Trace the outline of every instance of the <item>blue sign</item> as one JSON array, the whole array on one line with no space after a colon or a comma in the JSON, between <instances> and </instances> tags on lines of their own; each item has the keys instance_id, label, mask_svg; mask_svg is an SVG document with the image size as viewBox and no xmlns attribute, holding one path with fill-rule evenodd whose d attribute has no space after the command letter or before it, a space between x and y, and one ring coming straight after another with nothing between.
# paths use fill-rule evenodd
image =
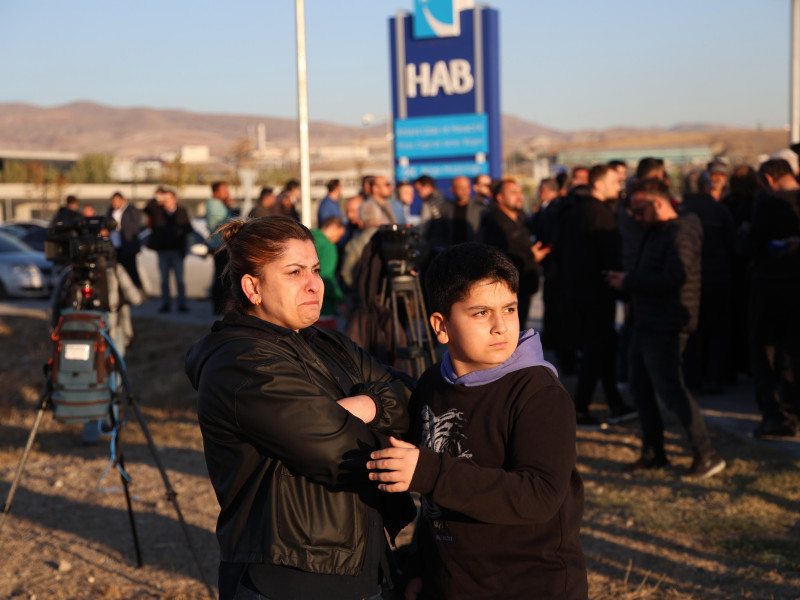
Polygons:
<instances>
[{"instance_id":1,"label":"blue sign","mask_svg":"<svg viewBox=\"0 0 800 600\"><path fill-rule=\"evenodd\" d=\"M434 178L439 189L448 190L453 176L487 174L498 179L502 173L502 160L499 87L499 18L496 10L483 6L456 12L452 23L458 23L460 34L454 37L438 37L443 31L426 15L431 14L440 23L446 23L447 7L441 8L437 1L416 0L415 15L402 15L390 19L390 35L392 54L393 109L395 136L395 163L397 177L402 180L426 174ZM418 30L423 21L430 30L427 34ZM457 8L462 3L452 0L444 3Z\"/></svg>"},{"instance_id":2,"label":"blue sign","mask_svg":"<svg viewBox=\"0 0 800 600\"><path fill-rule=\"evenodd\" d=\"M414 5L413 33L415 38L420 39L448 37L458 36L460 32L460 20L454 4L454 0L415 0Z\"/></svg>"},{"instance_id":3,"label":"blue sign","mask_svg":"<svg viewBox=\"0 0 800 600\"><path fill-rule=\"evenodd\" d=\"M418 117L395 121L395 152L399 161L406 159L465 156L489 153L488 134L488 120L486 114L465 114L440 117Z\"/></svg>"},{"instance_id":4,"label":"blue sign","mask_svg":"<svg viewBox=\"0 0 800 600\"><path fill-rule=\"evenodd\" d=\"M489 174L489 166L487 162L479 163L473 161L463 162L436 162L418 163L406 166L397 166L395 175L399 181L407 180L412 181L425 173L436 180L446 180L449 182L454 178L460 176L474 177L480 174Z\"/></svg>"}]
</instances>

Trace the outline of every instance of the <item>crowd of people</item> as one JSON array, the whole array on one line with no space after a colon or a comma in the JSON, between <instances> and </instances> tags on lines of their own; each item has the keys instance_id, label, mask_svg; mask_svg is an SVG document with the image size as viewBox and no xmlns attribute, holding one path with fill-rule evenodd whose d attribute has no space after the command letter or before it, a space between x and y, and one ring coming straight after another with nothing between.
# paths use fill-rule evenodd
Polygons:
<instances>
[{"instance_id":1,"label":"crowd of people","mask_svg":"<svg viewBox=\"0 0 800 600\"><path fill-rule=\"evenodd\" d=\"M752 375L763 419L754 432L757 437L792 436L797 432L799 353L793 346L799 324L791 305L800 282L798 248L797 154L786 149L763 163L757 171L747 165L732 167L718 159L686 177L679 195L662 159L647 157L630 173L623 161L575 168L539 182L537 201L528 213L521 185L513 179L493 180L487 175L453 177L447 198L428 175L394 185L384 175L364 176L359 193L345 199L340 179L327 182L327 194L318 204L314 233L325 278L324 323L343 330L359 303L358 277L365 248L382 225L417 226L422 240L420 270L442 250L458 243L479 241L504 251L520 273L518 317L524 328L533 296L541 286L544 307L542 339L562 374L578 376L574 398L578 428L595 429L640 417L645 405L645 426L653 422L640 466L666 464L660 440L660 415L654 415L655 393L682 419L699 462L721 463L709 448L692 394L720 393L742 374ZM120 264L137 287L142 288L136 262L143 217L152 231L147 244L157 252L161 281L161 311L188 311L182 269L191 227L187 210L180 205L175 190L161 186L141 213L118 192L112 196L106 215L114 221L110 236ZM212 313L223 314L228 299L227 252L217 231L222 224L241 218L225 181L213 183L204 213L210 236L207 243L215 265L211 287ZM300 185L289 179L277 194L272 187L264 187L248 217L283 216L299 221ZM602 418L589 410L599 381L609 411ZM71 196L59 213L80 214L77 199ZM170 299L170 276L176 283L177 299ZM632 400L626 400L620 391L626 384ZM624 308L624 322L619 325L619 307ZM668 339L657 339L656 333L670 334Z\"/></svg>"}]
</instances>

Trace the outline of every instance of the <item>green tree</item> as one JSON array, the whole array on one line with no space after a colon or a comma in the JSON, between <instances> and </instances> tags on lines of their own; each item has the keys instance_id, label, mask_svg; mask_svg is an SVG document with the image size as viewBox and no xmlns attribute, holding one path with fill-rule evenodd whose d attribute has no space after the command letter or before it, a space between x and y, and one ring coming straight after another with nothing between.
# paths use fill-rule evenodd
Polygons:
<instances>
[{"instance_id":1,"label":"green tree","mask_svg":"<svg viewBox=\"0 0 800 600\"><path fill-rule=\"evenodd\" d=\"M113 161L113 154L91 153L80 157L66 175L66 179L71 183L111 183L110 168Z\"/></svg>"},{"instance_id":2,"label":"green tree","mask_svg":"<svg viewBox=\"0 0 800 600\"><path fill-rule=\"evenodd\" d=\"M4 183L23 183L28 181L28 172L25 163L21 161L15 161L4 161L2 171L0 171L0 175Z\"/></svg>"},{"instance_id":3,"label":"green tree","mask_svg":"<svg viewBox=\"0 0 800 600\"><path fill-rule=\"evenodd\" d=\"M282 186L288 179L300 177L297 169L271 168L273 169L260 169L257 180L257 185L262 186Z\"/></svg>"}]
</instances>

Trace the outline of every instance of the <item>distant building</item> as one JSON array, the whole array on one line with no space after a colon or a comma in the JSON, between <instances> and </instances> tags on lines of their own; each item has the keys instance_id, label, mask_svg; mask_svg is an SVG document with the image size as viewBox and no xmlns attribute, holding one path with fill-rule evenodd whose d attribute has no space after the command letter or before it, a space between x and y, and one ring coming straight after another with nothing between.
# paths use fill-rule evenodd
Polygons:
<instances>
[{"instance_id":1,"label":"distant building","mask_svg":"<svg viewBox=\"0 0 800 600\"><path fill-rule=\"evenodd\" d=\"M0 171L2 171L7 163L16 162L25 164L32 163L40 163L45 169L54 168L60 171L67 171L76 163L80 156L79 153L43 151L9 150L4 150L0 149Z\"/></svg>"},{"instance_id":2,"label":"distant building","mask_svg":"<svg viewBox=\"0 0 800 600\"><path fill-rule=\"evenodd\" d=\"M557 154L556 162L565 165L590 165L604 163L616 159L621 160L630 165L636 165L641 158L649 156L659 157L672 164L678 166L704 165L714 157L715 153L710 145L688 145L686 146L621 148L611 147L605 147L563 150Z\"/></svg>"},{"instance_id":3,"label":"distant building","mask_svg":"<svg viewBox=\"0 0 800 600\"><path fill-rule=\"evenodd\" d=\"M209 146L203 145L183 145L180 149L180 161L186 164L208 162L211 157L210 149Z\"/></svg>"}]
</instances>

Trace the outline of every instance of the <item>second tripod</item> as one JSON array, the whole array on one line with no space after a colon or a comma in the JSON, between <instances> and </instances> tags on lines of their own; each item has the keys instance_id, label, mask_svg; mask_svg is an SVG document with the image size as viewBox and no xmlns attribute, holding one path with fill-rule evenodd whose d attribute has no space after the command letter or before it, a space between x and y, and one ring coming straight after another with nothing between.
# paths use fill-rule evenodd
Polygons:
<instances>
[{"instance_id":1,"label":"second tripod","mask_svg":"<svg viewBox=\"0 0 800 600\"><path fill-rule=\"evenodd\" d=\"M417 378L436 361L433 343L419 277L408 274L388 276L383 282L381 293L382 304L391 310L392 320L392 337L394 344L394 355L398 367Z\"/></svg>"}]
</instances>

